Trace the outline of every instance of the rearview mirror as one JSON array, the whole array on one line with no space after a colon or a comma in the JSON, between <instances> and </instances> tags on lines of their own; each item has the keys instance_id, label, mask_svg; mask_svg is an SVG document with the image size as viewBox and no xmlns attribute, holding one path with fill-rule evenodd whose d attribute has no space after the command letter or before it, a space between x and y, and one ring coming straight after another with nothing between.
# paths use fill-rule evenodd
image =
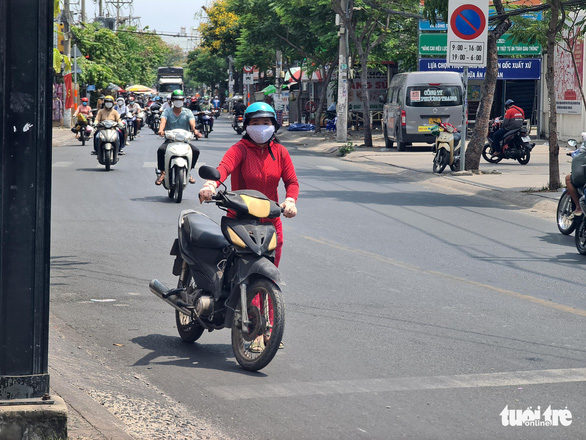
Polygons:
<instances>
[{"instance_id":1,"label":"rearview mirror","mask_svg":"<svg viewBox=\"0 0 586 440\"><path fill-rule=\"evenodd\" d=\"M204 165L202 165L199 169L198 175L203 179L216 181L220 180L220 173L216 168Z\"/></svg>"},{"instance_id":2,"label":"rearview mirror","mask_svg":"<svg viewBox=\"0 0 586 440\"><path fill-rule=\"evenodd\" d=\"M576 148L577 144L577 141L574 139L569 139L567 142L570 147L575 148Z\"/></svg>"}]
</instances>

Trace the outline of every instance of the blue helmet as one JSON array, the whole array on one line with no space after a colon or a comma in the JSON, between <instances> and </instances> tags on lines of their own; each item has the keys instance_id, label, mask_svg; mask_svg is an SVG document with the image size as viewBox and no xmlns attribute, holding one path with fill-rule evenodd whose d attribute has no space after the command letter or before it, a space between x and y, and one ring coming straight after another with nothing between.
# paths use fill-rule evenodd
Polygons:
<instances>
[{"instance_id":1,"label":"blue helmet","mask_svg":"<svg viewBox=\"0 0 586 440\"><path fill-rule=\"evenodd\" d=\"M247 126L251 119L255 118L259 118L263 117L271 119L274 126L278 128L279 126L276 119L276 113L272 106L264 102L255 102L247 107L244 113L244 125Z\"/></svg>"}]
</instances>

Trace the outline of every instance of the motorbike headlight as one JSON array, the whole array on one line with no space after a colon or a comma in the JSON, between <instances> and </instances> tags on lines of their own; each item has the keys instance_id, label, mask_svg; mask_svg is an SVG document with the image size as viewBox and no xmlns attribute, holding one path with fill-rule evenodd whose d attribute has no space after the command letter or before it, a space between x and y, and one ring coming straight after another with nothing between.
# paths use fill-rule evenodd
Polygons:
<instances>
[{"instance_id":1,"label":"motorbike headlight","mask_svg":"<svg viewBox=\"0 0 586 440\"><path fill-rule=\"evenodd\" d=\"M180 142L184 142L186 140L186 136L182 133L179 133L174 136L175 139L173 140Z\"/></svg>"}]
</instances>

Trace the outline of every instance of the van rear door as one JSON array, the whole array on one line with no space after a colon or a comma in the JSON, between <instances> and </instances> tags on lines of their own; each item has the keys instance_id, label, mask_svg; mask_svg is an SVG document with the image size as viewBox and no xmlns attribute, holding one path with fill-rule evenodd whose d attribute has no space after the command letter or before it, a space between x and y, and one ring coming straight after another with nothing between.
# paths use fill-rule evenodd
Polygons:
<instances>
[{"instance_id":1,"label":"van rear door","mask_svg":"<svg viewBox=\"0 0 586 440\"><path fill-rule=\"evenodd\" d=\"M451 85L430 84L426 85L416 85L407 87L406 94L406 106L409 110L407 113L406 129L408 134L423 133L430 132L431 128L438 122L448 122L457 127L461 127L462 123L462 107L463 103L462 88L460 85Z\"/></svg>"}]
</instances>

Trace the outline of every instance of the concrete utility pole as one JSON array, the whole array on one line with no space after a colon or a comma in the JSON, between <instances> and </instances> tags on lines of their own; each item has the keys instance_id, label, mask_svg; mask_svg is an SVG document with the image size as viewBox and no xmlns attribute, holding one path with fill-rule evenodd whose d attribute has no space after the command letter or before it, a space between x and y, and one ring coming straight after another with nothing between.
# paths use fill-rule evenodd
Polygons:
<instances>
[{"instance_id":1,"label":"concrete utility pole","mask_svg":"<svg viewBox=\"0 0 586 440\"><path fill-rule=\"evenodd\" d=\"M337 142L347 142L347 126L348 104L348 58L347 37L347 33L344 22L340 17L340 27L339 34L340 38L339 47L339 60L338 83L338 98L336 112L337 110L336 139ZM347 0L341 0L341 8L347 15Z\"/></svg>"},{"instance_id":2,"label":"concrete utility pole","mask_svg":"<svg viewBox=\"0 0 586 440\"><path fill-rule=\"evenodd\" d=\"M51 410L61 399L49 395L48 351L50 272L51 140L52 81L51 76L53 29L53 1L41 0L1 0L0 5L0 260L0 408L14 408L13 412L0 410L0 439L28 438L29 434L41 438L66 438L67 420L65 406L57 424L48 429ZM32 416L35 411L45 412L47 417Z\"/></svg>"}]
</instances>

